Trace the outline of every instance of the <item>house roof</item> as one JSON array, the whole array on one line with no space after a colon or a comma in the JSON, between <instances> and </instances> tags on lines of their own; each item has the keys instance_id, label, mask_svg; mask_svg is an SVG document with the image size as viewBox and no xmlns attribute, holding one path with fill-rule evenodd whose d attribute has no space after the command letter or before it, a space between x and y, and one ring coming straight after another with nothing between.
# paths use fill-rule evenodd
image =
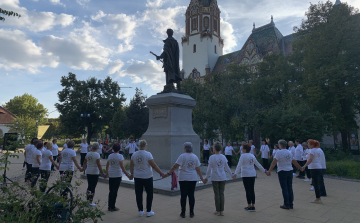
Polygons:
<instances>
[{"instance_id":1,"label":"house roof","mask_svg":"<svg viewBox=\"0 0 360 223\"><path fill-rule=\"evenodd\" d=\"M292 35L284 36L280 32L275 25L272 18L270 23L263 26L257 28L253 28L252 32L243 46L241 50L236 51L219 57L215 66L212 72L217 73L221 73L225 71L227 64L232 62L239 63L245 58L250 60L250 64L257 63L254 61L260 62L257 60L252 60L257 56L261 58L270 53L282 53L286 56L292 53L292 43L293 39ZM254 44L252 48L250 44Z\"/></svg>"},{"instance_id":2,"label":"house roof","mask_svg":"<svg viewBox=\"0 0 360 223\"><path fill-rule=\"evenodd\" d=\"M0 124L11 124L16 116L12 113L3 107L0 106Z\"/></svg>"}]
</instances>

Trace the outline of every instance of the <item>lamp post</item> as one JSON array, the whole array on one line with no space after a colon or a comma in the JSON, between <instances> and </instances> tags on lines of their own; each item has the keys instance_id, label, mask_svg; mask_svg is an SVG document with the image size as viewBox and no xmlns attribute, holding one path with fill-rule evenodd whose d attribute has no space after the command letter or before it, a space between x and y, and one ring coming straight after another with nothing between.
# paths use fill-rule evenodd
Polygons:
<instances>
[{"instance_id":1,"label":"lamp post","mask_svg":"<svg viewBox=\"0 0 360 223\"><path fill-rule=\"evenodd\" d=\"M36 127L35 134L35 138L37 138L37 130L38 126L37 128L39 119L36 119Z\"/></svg>"},{"instance_id":2,"label":"lamp post","mask_svg":"<svg viewBox=\"0 0 360 223\"><path fill-rule=\"evenodd\" d=\"M90 114L89 114L86 112L80 115L80 117L84 119L84 140L86 137L86 118L90 118Z\"/></svg>"}]
</instances>

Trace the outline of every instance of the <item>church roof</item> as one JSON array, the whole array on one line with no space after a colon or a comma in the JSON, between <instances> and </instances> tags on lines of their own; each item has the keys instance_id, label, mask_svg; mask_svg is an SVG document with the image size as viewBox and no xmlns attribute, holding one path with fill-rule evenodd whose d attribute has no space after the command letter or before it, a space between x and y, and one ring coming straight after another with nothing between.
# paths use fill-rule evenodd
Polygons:
<instances>
[{"instance_id":1,"label":"church roof","mask_svg":"<svg viewBox=\"0 0 360 223\"><path fill-rule=\"evenodd\" d=\"M241 50L236 51L219 57L215 66L212 72L221 73L225 71L227 64L232 62L239 63L243 61L247 62L251 65L259 62L258 59L260 56L260 59L269 53L283 53L284 55L288 55L292 53L292 44L293 39L292 35L284 36L281 33L276 27L272 19L270 23L260 27L253 29L251 34L243 46Z\"/></svg>"},{"instance_id":2,"label":"church roof","mask_svg":"<svg viewBox=\"0 0 360 223\"><path fill-rule=\"evenodd\" d=\"M213 1L214 0L198 0L201 5L206 6L210 6Z\"/></svg>"},{"instance_id":3,"label":"church roof","mask_svg":"<svg viewBox=\"0 0 360 223\"><path fill-rule=\"evenodd\" d=\"M0 106L0 124L11 124L16 117L15 115L6 109Z\"/></svg>"}]
</instances>

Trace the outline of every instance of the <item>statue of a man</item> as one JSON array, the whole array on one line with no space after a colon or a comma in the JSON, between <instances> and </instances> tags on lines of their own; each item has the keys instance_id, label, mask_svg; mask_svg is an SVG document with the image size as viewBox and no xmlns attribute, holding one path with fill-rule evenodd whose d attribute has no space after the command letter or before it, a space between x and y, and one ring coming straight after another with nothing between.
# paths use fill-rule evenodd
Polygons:
<instances>
[{"instance_id":1,"label":"statue of a man","mask_svg":"<svg viewBox=\"0 0 360 223\"><path fill-rule=\"evenodd\" d=\"M168 28L167 32L168 38L165 40L163 40L164 44L163 53L159 56L157 56L157 60L163 59L163 65L164 71L166 74L166 86L164 87L164 91L161 93L168 93L173 92L178 93L182 93L180 83L182 80L180 73L179 60L179 45L176 39L173 38L173 30ZM175 82L177 85L177 90L175 89L174 84Z\"/></svg>"}]
</instances>

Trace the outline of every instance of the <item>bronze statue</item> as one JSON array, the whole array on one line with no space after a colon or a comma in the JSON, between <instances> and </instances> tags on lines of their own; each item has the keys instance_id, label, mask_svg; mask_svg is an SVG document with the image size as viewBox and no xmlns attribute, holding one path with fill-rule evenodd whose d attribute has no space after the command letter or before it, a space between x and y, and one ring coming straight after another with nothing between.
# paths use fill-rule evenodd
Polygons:
<instances>
[{"instance_id":1,"label":"bronze statue","mask_svg":"<svg viewBox=\"0 0 360 223\"><path fill-rule=\"evenodd\" d=\"M164 86L164 90L160 93L183 93L181 90L181 82L182 80L180 72L179 59L179 45L176 39L173 38L173 30L168 28L167 32L168 38L165 40L163 40L164 44L163 53L159 56L158 56L151 52L152 54L156 56L156 59L161 61L163 64L164 71L166 74L166 85ZM177 85L177 89L175 89L174 84L175 82ZM163 61L159 60L163 58Z\"/></svg>"}]
</instances>

